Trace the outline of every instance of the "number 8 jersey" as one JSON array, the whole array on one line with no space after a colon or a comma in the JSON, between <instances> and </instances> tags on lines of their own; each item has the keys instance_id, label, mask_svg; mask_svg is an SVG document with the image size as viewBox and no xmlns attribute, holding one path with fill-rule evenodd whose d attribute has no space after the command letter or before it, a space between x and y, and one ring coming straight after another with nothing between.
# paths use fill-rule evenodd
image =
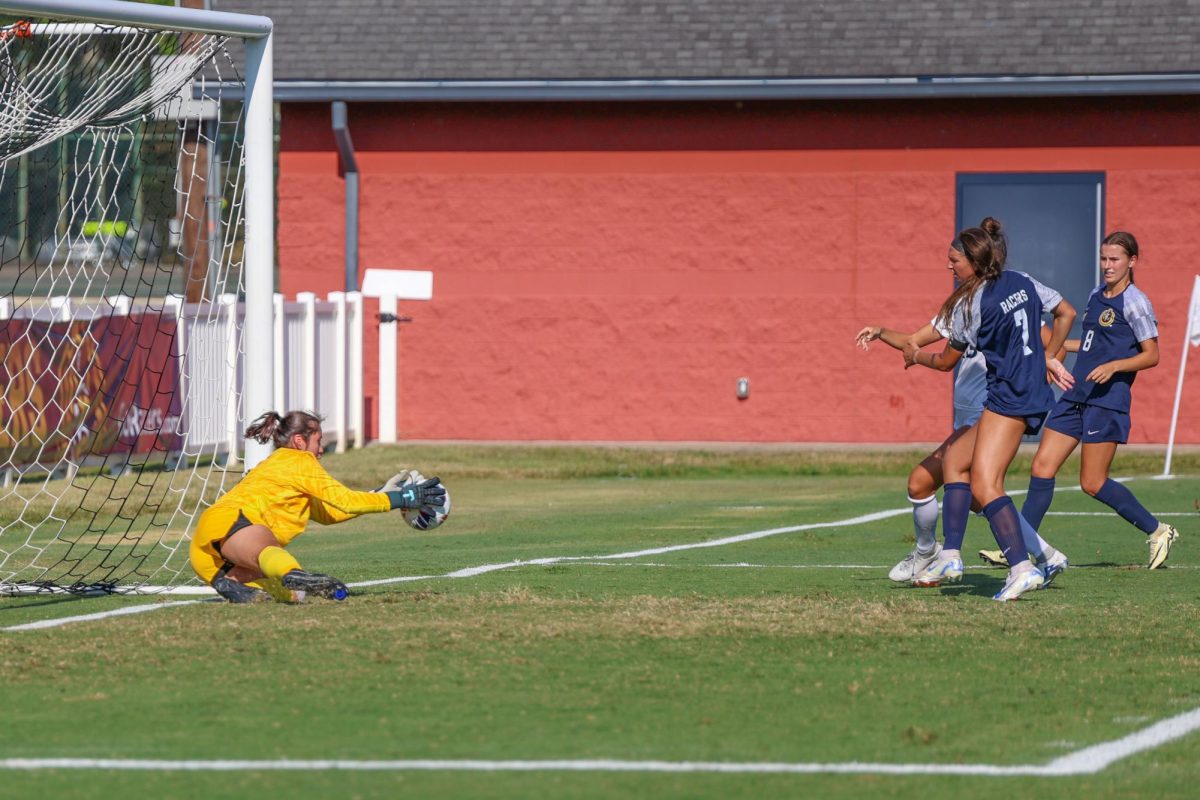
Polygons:
<instances>
[{"instance_id":1,"label":"number 8 jersey","mask_svg":"<svg viewBox=\"0 0 1200 800\"><path fill-rule=\"evenodd\" d=\"M952 345L961 350L972 345L983 354L987 365L987 398L984 408L1008 416L1036 415L1047 411L1054 405L1054 396L1047 382L1045 356L1040 336L1041 316L1045 310L1053 310L1062 300L1061 294L1022 272L1007 269L977 291L969 305L963 304L956 308L952 322Z\"/></svg>"},{"instance_id":2,"label":"number 8 jersey","mask_svg":"<svg viewBox=\"0 0 1200 800\"><path fill-rule=\"evenodd\" d=\"M1111 361L1133 357L1140 352L1139 343L1158 336L1156 320L1150 299L1132 283L1115 297L1107 298L1103 294L1105 287L1102 283L1089 296L1083 322L1083 332L1073 372L1076 382L1074 387L1063 395L1063 400L1129 413L1131 402L1131 387L1137 372L1117 372L1104 384L1087 381L1086 377L1097 366Z\"/></svg>"}]
</instances>

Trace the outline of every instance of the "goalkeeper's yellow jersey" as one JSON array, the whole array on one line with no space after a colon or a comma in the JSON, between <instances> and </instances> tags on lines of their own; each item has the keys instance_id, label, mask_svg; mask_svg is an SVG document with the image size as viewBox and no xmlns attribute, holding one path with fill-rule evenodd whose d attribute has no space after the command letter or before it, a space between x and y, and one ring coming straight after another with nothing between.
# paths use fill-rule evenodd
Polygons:
<instances>
[{"instance_id":1,"label":"goalkeeper's yellow jersey","mask_svg":"<svg viewBox=\"0 0 1200 800\"><path fill-rule=\"evenodd\" d=\"M290 448L279 448L254 468L208 510L231 512L234 519L239 511L253 524L263 525L270 529L282 546L286 545L296 536L303 532L310 518L322 524L337 523L365 513L383 512L391 510L390 499L386 493L356 491L348 488L332 477L321 465L315 455L307 451Z\"/></svg>"}]
</instances>

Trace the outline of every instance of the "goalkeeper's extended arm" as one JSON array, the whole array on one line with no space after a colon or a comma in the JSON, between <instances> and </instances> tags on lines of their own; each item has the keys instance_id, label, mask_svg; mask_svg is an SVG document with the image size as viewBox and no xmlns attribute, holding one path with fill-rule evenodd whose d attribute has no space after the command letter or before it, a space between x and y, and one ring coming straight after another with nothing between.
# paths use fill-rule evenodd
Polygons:
<instances>
[{"instance_id":1,"label":"goalkeeper's extended arm","mask_svg":"<svg viewBox=\"0 0 1200 800\"><path fill-rule=\"evenodd\" d=\"M422 482L406 485L396 490L386 491L390 501L392 509L418 509L428 506L439 506L445 501L446 491L439 478L435 477Z\"/></svg>"}]
</instances>

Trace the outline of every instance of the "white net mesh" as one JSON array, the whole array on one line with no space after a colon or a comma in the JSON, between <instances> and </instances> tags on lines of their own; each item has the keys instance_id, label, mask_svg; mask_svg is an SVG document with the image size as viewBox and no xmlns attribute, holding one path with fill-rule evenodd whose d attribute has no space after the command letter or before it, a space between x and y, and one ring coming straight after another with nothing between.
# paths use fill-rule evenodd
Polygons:
<instances>
[{"instance_id":1,"label":"white net mesh","mask_svg":"<svg viewBox=\"0 0 1200 800\"><path fill-rule=\"evenodd\" d=\"M243 206L241 104L222 101L218 91L238 79L221 36L51 23L0 27L0 440L0 591L149 591L191 580L186 548L195 516L241 472L225 474L239 441Z\"/></svg>"}]
</instances>

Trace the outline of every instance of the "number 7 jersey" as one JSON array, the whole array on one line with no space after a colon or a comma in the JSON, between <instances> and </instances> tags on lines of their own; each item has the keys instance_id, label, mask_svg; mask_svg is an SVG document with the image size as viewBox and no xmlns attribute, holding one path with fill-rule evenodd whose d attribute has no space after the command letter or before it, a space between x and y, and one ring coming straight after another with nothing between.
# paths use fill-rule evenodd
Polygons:
<instances>
[{"instance_id":1,"label":"number 7 jersey","mask_svg":"<svg viewBox=\"0 0 1200 800\"><path fill-rule=\"evenodd\" d=\"M1115 297L1105 298L1103 283L1089 295L1083 322L1083 332L1073 372L1076 382L1074 387L1063 395L1064 400L1129 413L1131 402L1131 387L1137 372L1117 372L1103 385L1085 380L1092 370L1102 364L1135 356L1140 352L1140 343L1158 336L1156 321L1150 299L1132 283Z\"/></svg>"},{"instance_id":2,"label":"number 7 jersey","mask_svg":"<svg viewBox=\"0 0 1200 800\"><path fill-rule=\"evenodd\" d=\"M970 304L960 304L955 310L952 325L952 341L964 349L968 344L983 353L987 366L987 398L985 408L1006 416L1023 416L1044 413L1053 406L1054 396L1047 382L1045 356L1040 336L1041 317L1044 311L1054 309L1062 300L1061 294L1022 272L1007 269L975 293Z\"/></svg>"}]
</instances>

